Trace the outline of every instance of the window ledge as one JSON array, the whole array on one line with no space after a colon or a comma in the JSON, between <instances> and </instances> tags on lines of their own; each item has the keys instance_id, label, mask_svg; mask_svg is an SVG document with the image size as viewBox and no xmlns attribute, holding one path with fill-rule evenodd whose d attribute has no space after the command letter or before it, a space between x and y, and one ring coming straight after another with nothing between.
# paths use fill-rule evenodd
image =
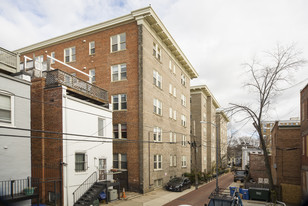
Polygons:
<instances>
[{"instance_id":1,"label":"window ledge","mask_svg":"<svg viewBox=\"0 0 308 206\"><path fill-rule=\"evenodd\" d=\"M116 53L128 50L126 49L122 49L124 50L112 51L109 53Z\"/></svg>"},{"instance_id":2,"label":"window ledge","mask_svg":"<svg viewBox=\"0 0 308 206\"><path fill-rule=\"evenodd\" d=\"M127 111L127 109L123 109L119 110L113 110L113 112L116 112Z\"/></svg>"},{"instance_id":3,"label":"window ledge","mask_svg":"<svg viewBox=\"0 0 308 206\"><path fill-rule=\"evenodd\" d=\"M154 171L163 171L163 169L154 169Z\"/></svg>"},{"instance_id":4,"label":"window ledge","mask_svg":"<svg viewBox=\"0 0 308 206\"><path fill-rule=\"evenodd\" d=\"M157 116L161 117L163 116L154 112L152 113Z\"/></svg>"},{"instance_id":5,"label":"window ledge","mask_svg":"<svg viewBox=\"0 0 308 206\"><path fill-rule=\"evenodd\" d=\"M112 82L116 82L114 83L119 82L124 82L129 80L126 79L121 80L111 81Z\"/></svg>"}]
</instances>

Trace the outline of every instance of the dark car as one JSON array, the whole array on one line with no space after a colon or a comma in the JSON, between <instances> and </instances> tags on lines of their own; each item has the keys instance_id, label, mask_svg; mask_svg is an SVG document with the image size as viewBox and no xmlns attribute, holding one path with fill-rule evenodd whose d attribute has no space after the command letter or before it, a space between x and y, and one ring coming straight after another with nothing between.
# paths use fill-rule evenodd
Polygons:
<instances>
[{"instance_id":1,"label":"dark car","mask_svg":"<svg viewBox=\"0 0 308 206\"><path fill-rule=\"evenodd\" d=\"M185 177L176 177L172 178L166 185L165 188L170 191L178 191L180 192L186 189L191 188L191 183L189 179Z\"/></svg>"},{"instance_id":2,"label":"dark car","mask_svg":"<svg viewBox=\"0 0 308 206\"><path fill-rule=\"evenodd\" d=\"M234 174L234 182L239 181L244 182L245 179L247 175L247 171L245 170L236 170Z\"/></svg>"}]
</instances>

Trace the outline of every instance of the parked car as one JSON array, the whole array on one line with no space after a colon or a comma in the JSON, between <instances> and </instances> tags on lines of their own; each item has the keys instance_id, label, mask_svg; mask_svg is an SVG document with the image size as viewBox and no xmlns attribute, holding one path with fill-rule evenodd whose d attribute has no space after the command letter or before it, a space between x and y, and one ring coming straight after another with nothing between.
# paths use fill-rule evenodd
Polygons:
<instances>
[{"instance_id":1,"label":"parked car","mask_svg":"<svg viewBox=\"0 0 308 206\"><path fill-rule=\"evenodd\" d=\"M172 178L166 185L165 188L170 191L176 191L180 192L186 189L187 189L191 188L191 184L190 180L186 177L176 177Z\"/></svg>"},{"instance_id":2,"label":"parked car","mask_svg":"<svg viewBox=\"0 0 308 206\"><path fill-rule=\"evenodd\" d=\"M234 174L234 182L238 181L238 180L242 182L244 182L245 179L247 175L248 174L246 170L236 170Z\"/></svg>"}]
</instances>

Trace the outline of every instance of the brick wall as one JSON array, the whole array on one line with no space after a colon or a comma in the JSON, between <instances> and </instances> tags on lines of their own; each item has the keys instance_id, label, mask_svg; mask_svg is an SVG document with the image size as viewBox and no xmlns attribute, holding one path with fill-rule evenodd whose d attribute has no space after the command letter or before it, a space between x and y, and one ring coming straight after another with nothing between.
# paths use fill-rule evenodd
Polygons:
<instances>
[{"instance_id":1,"label":"brick wall","mask_svg":"<svg viewBox=\"0 0 308 206\"><path fill-rule=\"evenodd\" d=\"M301 184L303 196L308 195L308 145L308 86L307 84L305 88L301 90L300 96L301 116L301 151Z\"/></svg>"},{"instance_id":2,"label":"brick wall","mask_svg":"<svg viewBox=\"0 0 308 206\"><path fill-rule=\"evenodd\" d=\"M249 154L249 160L250 168L249 170L251 178L255 180L254 181L258 182L258 178L268 178L268 176L266 172L265 164L264 159L264 155L260 154ZM270 163L271 161L271 157L269 157L270 159Z\"/></svg>"}]
</instances>

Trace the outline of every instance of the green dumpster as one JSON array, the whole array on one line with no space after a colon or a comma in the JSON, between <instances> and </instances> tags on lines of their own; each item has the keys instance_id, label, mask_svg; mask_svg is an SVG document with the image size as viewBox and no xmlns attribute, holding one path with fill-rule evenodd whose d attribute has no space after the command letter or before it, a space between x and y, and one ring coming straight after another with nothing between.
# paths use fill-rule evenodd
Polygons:
<instances>
[{"instance_id":1,"label":"green dumpster","mask_svg":"<svg viewBox=\"0 0 308 206\"><path fill-rule=\"evenodd\" d=\"M250 187L249 190L249 196L251 200L257 200L268 201L266 202L270 201L270 190L267 188L258 188Z\"/></svg>"},{"instance_id":2,"label":"green dumpster","mask_svg":"<svg viewBox=\"0 0 308 206\"><path fill-rule=\"evenodd\" d=\"M99 206L99 200L97 199L93 201L92 205L95 206Z\"/></svg>"}]
</instances>

